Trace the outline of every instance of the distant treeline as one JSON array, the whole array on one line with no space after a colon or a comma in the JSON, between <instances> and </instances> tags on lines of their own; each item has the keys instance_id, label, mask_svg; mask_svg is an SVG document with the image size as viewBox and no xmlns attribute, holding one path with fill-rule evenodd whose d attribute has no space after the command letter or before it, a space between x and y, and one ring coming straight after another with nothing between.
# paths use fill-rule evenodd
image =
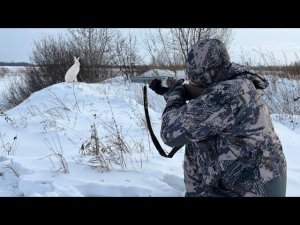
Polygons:
<instances>
[{"instance_id":1,"label":"distant treeline","mask_svg":"<svg viewBox=\"0 0 300 225\"><path fill-rule=\"evenodd\" d=\"M153 65L96 65L92 66L95 68L116 69L125 69L129 68L134 71L136 71L138 75L139 75L147 71L154 69L162 69L175 71L178 70L184 70L185 66L186 65L178 65L174 66L164 65L155 65L151 64ZM278 65L270 66L250 66L252 69L260 71L279 72L279 71L296 75L300 76L300 62L299 64L298 62L291 65L277 66ZM24 62L0 62L0 66L21 66L25 67L34 66L36 65L30 63ZM59 64L47 64L44 66L59 66ZM81 64L81 68L86 66L84 62Z\"/></svg>"},{"instance_id":2,"label":"distant treeline","mask_svg":"<svg viewBox=\"0 0 300 225\"><path fill-rule=\"evenodd\" d=\"M277 66L253 66L252 69L259 71L272 72L277 75L285 76L287 75L291 75L295 76L300 77L300 63L294 63L293 65Z\"/></svg>"},{"instance_id":3,"label":"distant treeline","mask_svg":"<svg viewBox=\"0 0 300 225\"><path fill-rule=\"evenodd\" d=\"M0 62L0 66L25 66L23 67L29 66L33 66L33 64L24 62Z\"/></svg>"}]
</instances>

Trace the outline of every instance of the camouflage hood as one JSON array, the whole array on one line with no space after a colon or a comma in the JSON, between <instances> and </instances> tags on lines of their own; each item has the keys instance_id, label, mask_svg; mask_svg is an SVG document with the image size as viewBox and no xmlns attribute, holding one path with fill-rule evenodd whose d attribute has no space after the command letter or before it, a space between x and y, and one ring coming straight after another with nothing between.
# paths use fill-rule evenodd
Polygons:
<instances>
[{"instance_id":1,"label":"camouflage hood","mask_svg":"<svg viewBox=\"0 0 300 225\"><path fill-rule=\"evenodd\" d=\"M239 76L252 80L256 88L263 89L268 86L268 82L263 78L248 68L234 63L230 63L230 59L225 45L220 40L216 39L204 39L199 41L193 46L189 52L187 57L186 68L187 77L194 82L203 87L207 87L214 83L231 79L235 78Z\"/></svg>"}]
</instances>

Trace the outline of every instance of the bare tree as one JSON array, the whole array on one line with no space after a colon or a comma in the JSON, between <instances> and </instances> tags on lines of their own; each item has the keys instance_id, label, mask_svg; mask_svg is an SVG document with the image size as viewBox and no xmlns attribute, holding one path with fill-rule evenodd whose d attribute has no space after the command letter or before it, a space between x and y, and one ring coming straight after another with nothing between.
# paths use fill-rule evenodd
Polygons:
<instances>
[{"instance_id":1,"label":"bare tree","mask_svg":"<svg viewBox=\"0 0 300 225\"><path fill-rule=\"evenodd\" d=\"M174 73L180 65L184 65L186 61L188 53L192 45L193 45L199 40L205 38L217 38L221 40L228 46L231 40L231 29L227 28L169 28L167 29L162 29L148 30L144 39L144 43L148 52L150 53L152 59L152 63L156 65L167 65L170 69L174 68Z\"/></svg>"},{"instance_id":2,"label":"bare tree","mask_svg":"<svg viewBox=\"0 0 300 225\"><path fill-rule=\"evenodd\" d=\"M81 71L84 71L80 75L82 80L93 82L98 82L103 80L107 78L108 74L108 67L111 63L110 53L112 50L112 42L117 32L113 29L101 28L80 28L78 29L69 29L70 39L70 47L81 59Z\"/></svg>"},{"instance_id":3,"label":"bare tree","mask_svg":"<svg viewBox=\"0 0 300 225\"><path fill-rule=\"evenodd\" d=\"M215 38L219 39L225 43L227 45L230 43L231 39L231 29L225 28L173 28L169 30L170 34L170 38L169 45L174 48L178 50L182 53L183 56L183 60L186 61L187 57L187 55L192 45L194 45L198 40L206 38ZM161 28L160 31L158 32L161 32Z\"/></svg>"},{"instance_id":4,"label":"bare tree","mask_svg":"<svg viewBox=\"0 0 300 225\"><path fill-rule=\"evenodd\" d=\"M111 56L114 63L126 77L127 79L130 77L134 76L138 65L142 62L142 60L140 56L138 51L136 37L135 37L131 34L130 33L127 37L123 37L119 31L114 42L115 43L114 47L114 51L113 51Z\"/></svg>"}]
</instances>

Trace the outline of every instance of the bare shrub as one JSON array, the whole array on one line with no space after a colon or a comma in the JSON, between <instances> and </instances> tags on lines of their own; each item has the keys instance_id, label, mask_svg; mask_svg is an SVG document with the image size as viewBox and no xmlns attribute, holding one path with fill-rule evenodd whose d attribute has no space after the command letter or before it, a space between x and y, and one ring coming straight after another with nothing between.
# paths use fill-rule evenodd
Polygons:
<instances>
[{"instance_id":1,"label":"bare shrub","mask_svg":"<svg viewBox=\"0 0 300 225\"><path fill-rule=\"evenodd\" d=\"M14 175L17 177L20 177L20 175L17 169L13 164L13 161L11 161L11 164L7 164L4 168L7 170L11 171L13 174Z\"/></svg>"},{"instance_id":2,"label":"bare shrub","mask_svg":"<svg viewBox=\"0 0 300 225\"><path fill-rule=\"evenodd\" d=\"M99 118L102 129L101 129L103 134L105 133L104 141L100 141L98 134L97 127L94 122L91 126L91 136L82 143L80 150L81 156L92 156L88 161L88 165L94 168L102 170L109 170L115 166L119 167L123 170L127 170L127 165L126 161L125 156L131 153L129 145L123 132L121 127L117 124L108 96L106 95L112 117L112 121L104 121L100 118ZM81 163L84 161L80 159Z\"/></svg>"},{"instance_id":3,"label":"bare shrub","mask_svg":"<svg viewBox=\"0 0 300 225\"><path fill-rule=\"evenodd\" d=\"M94 122L91 126L91 135L89 139L85 140L82 144L80 149L80 153L83 157L87 155L92 157L88 160L88 163L91 167L99 169L110 170L111 166L109 162L106 158L105 154L110 152L111 149L108 148L103 145L100 141L95 123Z\"/></svg>"},{"instance_id":4,"label":"bare shrub","mask_svg":"<svg viewBox=\"0 0 300 225\"><path fill-rule=\"evenodd\" d=\"M4 103L5 101L4 107L6 110L14 107L15 106L20 104L21 103L31 95L32 91L32 89L28 86L26 85L25 80L27 80L23 76L19 79L21 80L14 80L9 84L11 85L7 87L4 92ZM38 88L35 90L39 90L39 88Z\"/></svg>"},{"instance_id":5,"label":"bare shrub","mask_svg":"<svg viewBox=\"0 0 300 225\"><path fill-rule=\"evenodd\" d=\"M53 157L56 158L58 167L59 168L55 170L57 171L60 171L64 173L69 173L69 170L68 165L63 155L63 150L61 144L61 142L58 135L56 133L56 142L52 136L51 137L51 141L47 138L45 138L45 143L50 150L54 154L51 154L43 158L49 158L54 168L57 168L57 166L55 166L55 164L52 159Z\"/></svg>"},{"instance_id":6,"label":"bare shrub","mask_svg":"<svg viewBox=\"0 0 300 225\"><path fill-rule=\"evenodd\" d=\"M141 62L142 61L140 56L139 56L137 47L136 38L134 37L130 34L126 37L123 37L118 31L115 41L114 50L112 56L111 55L114 65L118 67L123 74L127 79L135 75L136 73L137 67Z\"/></svg>"},{"instance_id":7,"label":"bare shrub","mask_svg":"<svg viewBox=\"0 0 300 225\"><path fill-rule=\"evenodd\" d=\"M8 122L13 123L13 121L0 107L0 116L4 117L5 121Z\"/></svg>"},{"instance_id":8,"label":"bare shrub","mask_svg":"<svg viewBox=\"0 0 300 225\"><path fill-rule=\"evenodd\" d=\"M9 73L9 69L5 67L0 67L0 78L4 76L8 73Z\"/></svg>"},{"instance_id":9,"label":"bare shrub","mask_svg":"<svg viewBox=\"0 0 300 225\"><path fill-rule=\"evenodd\" d=\"M8 155L14 155L16 152L17 146L18 148L17 136L14 136L12 139L12 141L7 141L5 133L1 133L0 131L0 138L1 146L4 152Z\"/></svg>"},{"instance_id":10,"label":"bare shrub","mask_svg":"<svg viewBox=\"0 0 300 225\"><path fill-rule=\"evenodd\" d=\"M129 153L129 147L123 135L118 132L111 126L109 124L102 121L103 132L107 132L106 138L107 138L105 142L101 142L99 137L95 123L91 124L91 135L88 139L83 142L81 146L80 151L81 156L91 156L86 163L93 168L98 169L106 171L111 170L115 166L120 166L122 170L125 170L127 167L125 159L123 154ZM81 163L84 161L80 159Z\"/></svg>"}]
</instances>

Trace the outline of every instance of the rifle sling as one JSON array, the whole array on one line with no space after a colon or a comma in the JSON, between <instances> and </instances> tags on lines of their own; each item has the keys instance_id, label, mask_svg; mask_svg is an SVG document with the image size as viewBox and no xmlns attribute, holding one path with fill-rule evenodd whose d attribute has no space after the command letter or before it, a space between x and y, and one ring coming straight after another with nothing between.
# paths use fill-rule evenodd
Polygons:
<instances>
[{"instance_id":1,"label":"rifle sling","mask_svg":"<svg viewBox=\"0 0 300 225\"><path fill-rule=\"evenodd\" d=\"M177 146L173 148L169 154L166 154L166 153L162 148L155 135L152 129L152 128L149 115L148 108L147 91L146 83L143 88L144 106L146 120L148 129L152 140L156 148L161 156L168 158L172 158L175 153L181 148L184 146Z\"/></svg>"}]
</instances>

